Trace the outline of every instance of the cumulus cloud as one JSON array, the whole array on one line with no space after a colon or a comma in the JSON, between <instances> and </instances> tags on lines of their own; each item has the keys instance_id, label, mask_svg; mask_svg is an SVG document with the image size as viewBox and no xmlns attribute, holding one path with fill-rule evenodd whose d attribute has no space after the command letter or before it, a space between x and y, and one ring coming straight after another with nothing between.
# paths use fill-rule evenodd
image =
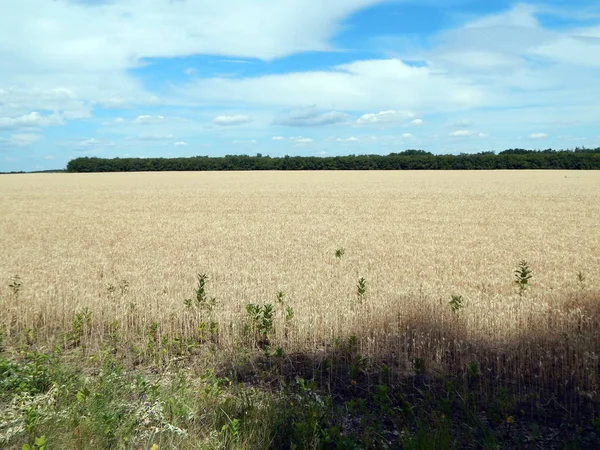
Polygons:
<instances>
[{"instance_id":1,"label":"cumulus cloud","mask_svg":"<svg viewBox=\"0 0 600 450\"><path fill-rule=\"evenodd\" d=\"M353 137L345 138L337 138L336 141L341 142L358 142L359 140L358 138L351 136Z\"/></svg>"},{"instance_id":2,"label":"cumulus cloud","mask_svg":"<svg viewBox=\"0 0 600 450\"><path fill-rule=\"evenodd\" d=\"M300 137L296 138L295 137L294 141L299 144L307 144L312 143L315 141L311 138Z\"/></svg>"},{"instance_id":3,"label":"cumulus cloud","mask_svg":"<svg viewBox=\"0 0 600 450\"><path fill-rule=\"evenodd\" d=\"M58 125L63 125L64 123L63 119L59 116L54 114L46 116L43 115L38 112L32 112L30 113L19 117L11 118L0 118L0 130L12 130L22 128L37 128Z\"/></svg>"},{"instance_id":4,"label":"cumulus cloud","mask_svg":"<svg viewBox=\"0 0 600 450\"><path fill-rule=\"evenodd\" d=\"M477 85L467 83L449 73L439 73L427 67L414 67L398 59L357 61L334 67L329 70L268 75L236 79L221 77L201 79L173 87L172 94L186 101L203 102L232 102L294 108L301 104L314 105L312 109L302 110L288 118L276 119L276 123L313 125L304 115L315 116L315 110L328 110L335 104L338 111L331 112L319 121L325 124L348 120L342 110L390 110L401 111L430 108L434 111L446 111L450 109L472 108L484 103L484 93Z\"/></svg>"},{"instance_id":5,"label":"cumulus cloud","mask_svg":"<svg viewBox=\"0 0 600 450\"><path fill-rule=\"evenodd\" d=\"M76 94L71 90L64 88L41 89L33 88L29 86L21 88L13 86L2 87L2 78L0 78L0 117L24 115L30 111L46 111L57 114L66 119L80 119L90 117L92 106L77 98Z\"/></svg>"},{"instance_id":6,"label":"cumulus cloud","mask_svg":"<svg viewBox=\"0 0 600 450\"><path fill-rule=\"evenodd\" d=\"M139 0L101 1L85 1L59 0L53 1L19 0L0 16L0 60L4 61L2 77L5 85L26 86L39 86L44 89L68 88L85 100L111 107L146 104L150 99L147 88L129 72L152 58L168 58L204 54L268 60L306 51L323 51L330 49L329 40L342 20L359 10L386 1L382 0L330 0L324 5L317 0L299 0L287 2L276 0L249 2L245 0L156 2L150 7Z\"/></svg>"},{"instance_id":7,"label":"cumulus cloud","mask_svg":"<svg viewBox=\"0 0 600 450\"><path fill-rule=\"evenodd\" d=\"M284 116L276 118L273 122L276 125L298 127L306 127L323 126L339 124L349 121L349 115L341 112L334 111L320 112L315 108L311 107L293 111Z\"/></svg>"},{"instance_id":8,"label":"cumulus cloud","mask_svg":"<svg viewBox=\"0 0 600 450\"><path fill-rule=\"evenodd\" d=\"M188 146L188 143L184 141L179 141L172 144L175 146Z\"/></svg>"},{"instance_id":9,"label":"cumulus cloud","mask_svg":"<svg viewBox=\"0 0 600 450\"><path fill-rule=\"evenodd\" d=\"M297 144L306 144L313 143L314 139L302 136L290 137L289 137L276 136L271 138L272 141L279 141L277 142L285 141L289 141L293 142Z\"/></svg>"},{"instance_id":10,"label":"cumulus cloud","mask_svg":"<svg viewBox=\"0 0 600 450\"><path fill-rule=\"evenodd\" d=\"M76 151L80 152L87 153L97 152L105 148L111 148L117 146L112 142L108 141L92 137L93 138L80 139L76 139L72 141L67 142L66 145L72 147Z\"/></svg>"},{"instance_id":11,"label":"cumulus cloud","mask_svg":"<svg viewBox=\"0 0 600 450\"><path fill-rule=\"evenodd\" d=\"M524 114L528 121L560 117L565 109L571 107L569 112L585 123L598 123L600 114L592 99L600 95L600 86L597 82L597 70L585 60L599 61L595 42L599 42L594 27L554 30L545 29L536 18L537 8L518 6L501 13L489 15L438 35L436 45L428 49L411 51L423 65L406 64L401 58L356 61L326 70L257 76L238 79L219 77L198 80L175 87L174 94L201 101L235 101L268 107L295 106L309 103L322 110L335 106L340 111L419 111L435 114L462 114L466 111L478 111L478 123L498 125L492 118L505 117L514 124L514 112L505 113L499 108L516 108L523 109L523 105L544 105L539 108L525 108L536 115ZM539 50L548 44L560 42L566 36L578 36L577 41L585 40L586 44L578 47L580 54L576 60L567 58L567 50L549 56ZM366 126L374 126L385 119L372 112L359 120ZM422 119L412 118L407 125L423 125ZM402 49L395 52L402 57ZM461 130L467 126L456 124ZM569 70L576 65L578 70Z\"/></svg>"},{"instance_id":12,"label":"cumulus cloud","mask_svg":"<svg viewBox=\"0 0 600 450\"><path fill-rule=\"evenodd\" d=\"M547 134L543 133L533 133L528 136L531 139L542 139L547 137Z\"/></svg>"},{"instance_id":13,"label":"cumulus cloud","mask_svg":"<svg viewBox=\"0 0 600 450\"><path fill-rule=\"evenodd\" d=\"M401 135L402 138L406 138L407 139L412 138L415 136L411 133L405 133Z\"/></svg>"},{"instance_id":14,"label":"cumulus cloud","mask_svg":"<svg viewBox=\"0 0 600 450\"><path fill-rule=\"evenodd\" d=\"M457 130L450 133L449 134L450 137L458 138L473 137L477 137L484 138L489 136L485 133L468 130Z\"/></svg>"},{"instance_id":15,"label":"cumulus cloud","mask_svg":"<svg viewBox=\"0 0 600 450\"><path fill-rule=\"evenodd\" d=\"M400 123L415 117L415 114L411 112L390 110L386 110L378 113L370 113L362 115L357 121L358 124L391 124Z\"/></svg>"},{"instance_id":16,"label":"cumulus cloud","mask_svg":"<svg viewBox=\"0 0 600 450\"><path fill-rule=\"evenodd\" d=\"M213 121L214 124L220 126L236 126L249 123L253 121L251 117L247 115L222 115L214 118Z\"/></svg>"},{"instance_id":17,"label":"cumulus cloud","mask_svg":"<svg viewBox=\"0 0 600 450\"><path fill-rule=\"evenodd\" d=\"M449 136L454 137L467 137L472 135L472 132L468 130L459 130L449 133Z\"/></svg>"},{"instance_id":18,"label":"cumulus cloud","mask_svg":"<svg viewBox=\"0 0 600 450\"><path fill-rule=\"evenodd\" d=\"M79 143L80 146L85 147L96 146L100 144L102 142L101 141L95 138L89 138L91 139L87 139L80 142Z\"/></svg>"}]
</instances>

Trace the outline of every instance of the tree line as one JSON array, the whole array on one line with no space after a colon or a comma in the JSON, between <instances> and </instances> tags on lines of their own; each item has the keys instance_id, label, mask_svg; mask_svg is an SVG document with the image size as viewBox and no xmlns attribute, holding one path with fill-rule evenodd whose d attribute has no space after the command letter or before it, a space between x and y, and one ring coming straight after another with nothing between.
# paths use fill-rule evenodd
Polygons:
<instances>
[{"instance_id":1,"label":"tree line","mask_svg":"<svg viewBox=\"0 0 600 450\"><path fill-rule=\"evenodd\" d=\"M493 152L482 152L473 154L437 155L421 150L411 150L385 155L355 155L326 157L298 156L270 157L259 154L255 156L241 155L228 155L221 157L200 156L173 158L114 158L82 157L71 160L67 165L67 172L125 172L148 171L239 171L262 170L487 170L510 169L543 169L600 170L600 148L592 149L578 149L572 150L540 150L508 149L497 154Z\"/></svg>"}]
</instances>

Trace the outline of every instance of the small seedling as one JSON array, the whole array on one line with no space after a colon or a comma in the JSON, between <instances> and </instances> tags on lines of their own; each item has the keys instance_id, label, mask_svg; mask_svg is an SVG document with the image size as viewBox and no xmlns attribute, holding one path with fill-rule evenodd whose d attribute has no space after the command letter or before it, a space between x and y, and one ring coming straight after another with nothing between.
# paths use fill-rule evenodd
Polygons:
<instances>
[{"instance_id":1,"label":"small seedling","mask_svg":"<svg viewBox=\"0 0 600 450\"><path fill-rule=\"evenodd\" d=\"M519 296L522 297L529 286L530 279L532 278L532 271L526 261L522 260L519 264L519 267L515 271L515 279L514 283L516 284L518 288Z\"/></svg>"},{"instance_id":2,"label":"small seedling","mask_svg":"<svg viewBox=\"0 0 600 450\"><path fill-rule=\"evenodd\" d=\"M11 282L9 285L9 287L12 291L15 298L18 298L21 289L23 284L19 275L14 275L11 280Z\"/></svg>"},{"instance_id":3,"label":"small seedling","mask_svg":"<svg viewBox=\"0 0 600 450\"><path fill-rule=\"evenodd\" d=\"M365 278L361 278L358 280L357 287L357 291L358 302L362 304L365 297L367 289L366 285L366 281Z\"/></svg>"},{"instance_id":4,"label":"small seedling","mask_svg":"<svg viewBox=\"0 0 600 450\"><path fill-rule=\"evenodd\" d=\"M279 304L283 304L285 299L286 294L283 290L279 290L277 293L277 300Z\"/></svg>"},{"instance_id":5,"label":"small seedling","mask_svg":"<svg viewBox=\"0 0 600 450\"><path fill-rule=\"evenodd\" d=\"M194 306L200 310L211 312L215 307L217 303L216 297L209 297L206 292L206 284L209 280L208 275L204 274L197 274L197 286L194 291L195 295L195 299L185 299L184 304L189 310Z\"/></svg>"},{"instance_id":6,"label":"small seedling","mask_svg":"<svg viewBox=\"0 0 600 450\"><path fill-rule=\"evenodd\" d=\"M458 313L458 311L464 307L463 302L463 297L459 295L452 295L449 304L453 312Z\"/></svg>"},{"instance_id":7,"label":"small seedling","mask_svg":"<svg viewBox=\"0 0 600 450\"><path fill-rule=\"evenodd\" d=\"M81 313L76 313L73 318L72 323L72 329L68 336L69 343L73 346L78 347L81 343L81 339L83 336L85 327L87 327L91 322L92 316L92 312L88 308L84 308Z\"/></svg>"},{"instance_id":8,"label":"small seedling","mask_svg":"<svg viewBox=\"0 0 600 450\"><path fill-rule=\"evenodd\" d=\"M221 410L227 418L228 421L229 422L222 426L221 433L221 442L220 448L236 448L240 438L240 420L236 418L232 419L230 417L222 408Z\"/></svg>"},{"instance_id":9,"label":"small seedling","mask_svg":"<svg viewBox=\"0 0 600 450\"><path fill-rule=\"evenodd\" d=\"M335 257L339 260L341 260L342 257L345 253L345 249L343 248L337 248L335 252Z\"/></svg>"},{"instance_id":10,"label":"small seedling","mask_svg":"<svg viewBox=\"0 0 600 450\"><path fill-rule=\"evenodd\" d=\"M259 347L263 348L270 345L270 339L274 329L274 320L275 310L271 304L266 304L262 307L257 304L247 304L246 310L249 321L249 329L252 333L256 343Z\"/></svg>"},{"instance_id":11,"label":"small seedling","mask_svg":"<svg viewBox=\"0 0 600 450\"><path fill-rule=\"evenodd\" d=\"M285 317L284 315L285 322L289 322L293 319L294 315L294 311L292 307L288 306L287 305L285 312Z\"/></svg>"}]
</instances>

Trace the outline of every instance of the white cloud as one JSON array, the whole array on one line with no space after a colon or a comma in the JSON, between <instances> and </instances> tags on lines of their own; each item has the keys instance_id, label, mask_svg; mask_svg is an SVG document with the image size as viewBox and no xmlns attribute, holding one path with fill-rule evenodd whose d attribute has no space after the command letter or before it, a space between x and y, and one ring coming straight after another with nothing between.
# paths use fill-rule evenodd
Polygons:
<instances>
[{"instance_id":1,"label":"white cloud","mask_svg":"<svg viewBox=\"0 0 600 450\"><path fill-rule=\"evenodd\" d=\"M330 48L329 39L336 32L341 21L360 9L384 2L384 0L330 0L324 5L316 0L297 0L293 1L267 0L256 2L233 0L217 2L195 1L164 1L152 3L152 7L140 0L98 1L44 0L19 0L0 15L0 59L3 63L1 88L12 85L24 87L38 86L42 89L68 88L85 101L116 107L147 103L151 97L144 86L129 71L140 66L147 58L166 58L205 54L268 60L306 51L324 51Z\"/></svg>"},{"instance_id":2,"label":"white cloud","mask_svg":"<svg viewBox=\"0 0 600 450\"><path fill-rule=\"evenodd\" d=\"M597 82L597 73L591 65L580 65L573 71L574 62L540 54L545 45L561 41L566 35L586 38L587 45L581 47L581 63L585 59L600 61L590 39L599 33L597 28L562 29L558 32L544 28L535 17L536 8L517 6L505 12L488 16L438 35L433 48L407 52L396 50L397 58L358 61L322 70L239 78L217 77L199 80L175 87L172 94L196 102L219 102L294 108L309 103L319 110L328 110L334 105L338 111L416 111L436 116L440 114L473 115L480 126L499 128L503 123L510 124L515 133L524 133L522 121L539 122L540 126L559 119L567 110L574 120L589 124L598 123L600 113L593 99L600 97L600 86ZM374 112L360 119L364 126L374 127L379 117ZM424 61L420 66L402 62L403 58ZM422 125L421 119L414 119L410 125ZM528 114L516 114L519 109ZM534 107L523 107L523 105L541 105ZM524 118L516 123L516 116Z\"/></svg>"},{"instance_id":3,"label":"white cloud","mask_svg":"<svg viewBox=\"0 0 600 450\"><path fill-rule=\"evenodd\" d=\"M511 27L534 28L538 28L538 22L534 15L538 8L532 5L520 4L516 4L514 7L502 13L489 15L475 20L470 23L465 27L470 28L484 28L484 29L496 27Z\"/></svg>"},{"instance_id":4,"label":"white cloud","mask_svg":"<svg viewBox=\"0 0 600 450\"><path fill-rule=\"evenodd\" d=\"M0 130L12 130L22 128L36 128L59 125L63 125L64 123L63 119L57 115L54 114L45 116L35 111L19 117L11 118L0 118Z\"/></svg>"},{"instance_id":5,"label":"white cloud","mask_svg":"<svg viewBox=\"0 0 600 450\"><path fill-rule=\"evenodd\" d=\"M454 137L467 137L472 135L474 133L468 130L458 130L450 133L449 132L449 136Z\"/></svg>"},{"instance_id":6,"label":"white cloud","mask_svg":"<svg viewBox=\"0 0 600 450\"><path fill-rule=\"evenodd\" d=\"M155 125L161 123L165 121L165 117L161 116L141 115L132 121L132 123L140 125Z\"/></svg>"},{"instance_id":7,"label":"white cloud","mask_svg":"<svg viewBox=\"0 0 600 450\"><path fill-rule=\"evenodd\" d=\"M318 112L317 108L309 107L293 111L286 115L277 118L272 122L276 125L298 127L308 127L333 125L348 122L349 118L349 115L338 111Z\"/></svg>"},{"instance_id":8,"label":"white cloud","mask_svg":"<svg viewBox=\"0 0 600 450\"><path fill-rule=\"evenodd\" d=\"M475 137L484 138L489 137L489 135L485 133L468 130L458 130L451 132L448 136L455 138Z\"/></svg>"},{"instance_id":9,"label":"white cloud","mask_svg":"<svg viewBox=\"0 0 600 450\"><path fill-rule=\"evenodd\" d=\"M416 137L411 133L405 133L400 136L403 138L411 138Z\"/></svg>"},{"instance_id":10,"label":"white cloud","mask_svg":"<svg viewBox=\"0 0 600 450\"><path fill-rule=\"evenodd\" d=\"M79 141L79 145L83 147L96 146L101 143L101 141L95 138L92 138L84 140L80 142Z\"/></svg>"},{"instance_id":11,"label":"white cloud","mask_svg":"<svg viewBox=\"0 0 600 450\"><path fill-rule=\"evenodd\" d=\"M448 67L466 68L470 70L494 70L511 69L524 63L522 58L514 56L508 56L497 53L485 51L467 50L459 50L461 51L448 52L441 55L438 61L442 62Z\"/></svg>"},{"instance_id":12,"label":"white cloud","mask_svg":"<svg viewBox=\"0 0 600 450\"><path fill-rule=\"evenodd\" d=\"M270 139L273 141L281 142L282 141L289 141L293 142L297 144L306 144L313 143L314 139L301 136L293 137L289 137L275 136Z\"/></svg>"},{"instance_id":13,"label":"white cloud","mask_svg":"<svg viewBox=\"0 0 600 450\"><path fill-rule=\"evenodd\" d=\"M424 121L421 119L415 119L410 122L410 125L415 126L420 126L424 124Z\"/></svg>"},{"instance_id":14,"label":"white cloud","mask_svg":"<svg viewBox=\"0 0 600 450\"><path fill-rule=\"evenodd\" d=\"M229 115L231 116L221 115L223 116L218 116L213 119L213 124L220 126L235 126L249 123L253 121L251 117L247 115Z\"/></svg>"},{"instance_id":15,"label":"white cloud","mask_svg":"<svg viewBox=\"0 0 600 450\"><path fill-rule=\"evenodd\" d=\"M533 133L528 136L531 139L542 139L547 137L547 134L543 133Z\"/></svg>"},{"instance_id":16,"label":"white cloud","mask_svg":"<svg viewBox=\"0 0 600 450\"><path fill-rule=\"evenodd\" d=\"M292 108L308 104L315 106L287 117L275 119L275 124L309 126L337 123L347 119L342 110L395 110L399 111L428 108L434 111L469 108L484 104L484 92L476 85L467 83L449 73L435 73L428 67L413 67L397 59L359 61L335 67L330 70L258 76L240 79L220 77L201 79L173 87L172 94L186 102L211 102L273 106L288 106ZM339 110L328 113L321 119L310 120L317 110L329 110L333 104Z\"/></svg>"},{"instance_id":17,"label":"white cloud","mask_svg":"<svg viewBox=\"0 0 600 450\"><path fill-rule=\"evenodd\" d=\"M351 136L353 137L345 138L337 138L336 141L341 142L358 142L359 140L358 138Z\"/></svg>"},{"instance_id":18,"label":"white cloud","mask_svg":"<svg viewBox=\"0 0 600 450\"><path fill-rule=\"evenodd\" d=\"M378 113L370 113L362 115L357 121L358 124L387 124L400 123L415 117L415 114L411 112L390 110L386 110Z\"/></svg>"},{"instance_id":19,"label":"white cloud","mask_svg":"<svg viewBox=\"0 0 600 450\"><path fill-rule=\"evenodd\" d=\"M86 139L77 139L64 143L68 146L79 152L88 153L97 152L102 150L105 148L110 148L115 147L115 143L96 138L88 138Z\"/></svg>"},{"instance_id":20,"label":"white cloud","mask_svg":"<svg viewBox=\"0 0 600 450\"><path fill-rule=\"evenodd\" d=\"M13 86L3 87L3 77L0 75L0 117L25 115L28 111L46 111L57 114L66 119L78 119L90 117L91 111L91 106L80 100L73 91L65 88L41 89L29 87L20 88Z\"/></svg>"},{"instance_id":21,"label":"white cloud","mask_svg":"<svg viewBox=\"0 0 600 450\"><path fill-rule=\"evenodd\" d=\"M600 67L600 58L591 56L600 54L600 41L597 37L587 36L576 36L564 37L536 48L532 51L538 55L554 61L577 65L596 67Z\"/></svg>"},{"instance_id":22,"label":"white cloud","mask_svg":"<svg viewBox=\"0 0 600 450\"><path fill-rule=\"evenodd\" d=\"M172 144L175 146L188 146L188 143L184 141L179 141Z\"/></svg>"}]
</instances>

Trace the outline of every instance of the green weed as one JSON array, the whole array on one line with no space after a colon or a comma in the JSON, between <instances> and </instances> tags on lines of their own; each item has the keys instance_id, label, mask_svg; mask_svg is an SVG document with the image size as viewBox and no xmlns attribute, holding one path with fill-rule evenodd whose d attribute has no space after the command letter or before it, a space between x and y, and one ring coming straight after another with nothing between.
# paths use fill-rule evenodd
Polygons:
<instances>
[{"instance_id":1,"label":"green weed","mask_svg":"<svg viewBox=\"0 0 600 450\"><path fill-rule=\"evenodd\" d=\"M532 277L532 271L530 268L528 263L523 259L519 264L518 268L515 271L515 278L514 282L517 286L519 295L521 298L530 285L530 280Z\"/></svg>"}]
</instances>

